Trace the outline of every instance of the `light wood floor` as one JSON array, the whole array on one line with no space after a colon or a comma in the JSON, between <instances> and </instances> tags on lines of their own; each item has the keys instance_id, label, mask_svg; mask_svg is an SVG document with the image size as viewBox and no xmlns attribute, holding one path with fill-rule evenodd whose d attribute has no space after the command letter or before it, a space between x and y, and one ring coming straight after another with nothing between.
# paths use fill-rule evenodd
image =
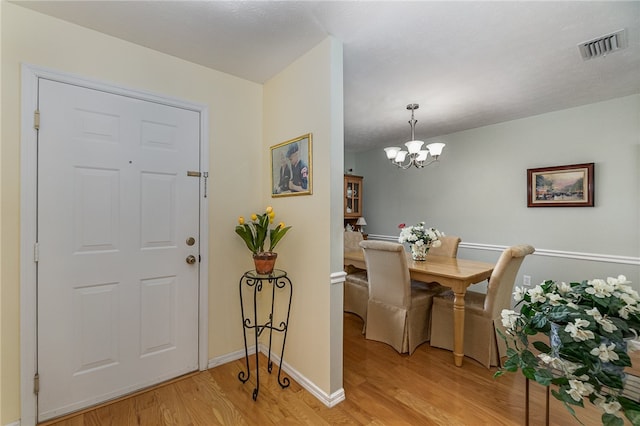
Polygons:
<instances>
[{"instance_id":1,"label":"light wood floor","mask_svg":"<svg viewBox=\"0 0 640 426\"><path fill-rule=\"evenodd\" d=\"M197 425L393 425L524 425L524 379L519 372L494 379L495 368L489 370L466 357L462 368L455 368L451 352L422 345L410 356L400 355L388 345L363 339L362 322L356 315L344 314L344 388L347 400L330 409L292 380L290 387L282 390L277 382L277 366L270 376L266 370L266 358L262 357L260 363L260 392L256 403L250 398L254 387L255 372L245 385L236 378L244 366L244 360L235 361L204 372L199 372L118 401L46 424L58 426ZM530 425L544 425L544 392L542 387L531 385L532 400ZM551 425L579 425L560 403L551 397ZM586 425L600 425L600 414L594 407L577 410L580 420Z\"/></svg>"}]
</instances>

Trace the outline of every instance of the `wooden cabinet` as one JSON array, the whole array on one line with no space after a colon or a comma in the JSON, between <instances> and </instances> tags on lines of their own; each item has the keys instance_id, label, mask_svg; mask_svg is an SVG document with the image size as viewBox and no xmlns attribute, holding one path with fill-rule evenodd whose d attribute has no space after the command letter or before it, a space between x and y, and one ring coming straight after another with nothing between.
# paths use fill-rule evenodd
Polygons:
<instances>
[{"instance_id":1,"label":"wooden cabinet","mask_svg":"<svg viewBox=\"0 0 640 426\"><path fill-rule=\"evenodd\" d=\"M358 218L362 216L362 201L363 177L351 175L344 175L344 212L345 226L350 223L353 227Z\"/></svg>"}]
</instances>

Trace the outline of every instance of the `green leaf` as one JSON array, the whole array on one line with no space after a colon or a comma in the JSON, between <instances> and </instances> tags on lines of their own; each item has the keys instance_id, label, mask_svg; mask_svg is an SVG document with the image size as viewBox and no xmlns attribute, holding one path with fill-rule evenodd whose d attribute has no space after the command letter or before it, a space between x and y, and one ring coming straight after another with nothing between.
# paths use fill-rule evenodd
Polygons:
<instances>
[{"instance_id":1,"label":"green leaf","mask_svg":"<svg viewBox=\"0 0 640 426\"><path fill-rule=\"evenodd\" d=\"M548 313L548 317L549 321L558 323L562 322L566 322L572 312L566 305L560 305L558 306L554 306L550 309Z\"/></svg>"},{"instance_id":2,"label":"green leaf","mask_svg":"<svg viewBox=\"0 0 640 426\"><path fill-rule=\"evenodd\" d=\"M513 357L509 357L504 363L504 367L503 368L507 371L511 372L515 372L519 369L520 365L520 360L518 356Z\"/></svg>"},{"instance_id":3,"label":"green leaf","mask_svg":"<svg viewBox=\"0 0 640 426\"><path fill-rule=\"evenodd\" d=\"M519 357L519 352L515 349L510 347L508 348L507 349L507 356L510 358L515 357Z\"/></svg>"},{"instance_id":4,"label":"green leaf","mask_svg":"<svg viewBox=\"0 0 640 426\"><path fill-rule=\"evenodd\" d=\"M603 384L608 387L616 389L623 389L623 384L622 379L618 373L611 373L607 374L605 371L601 371L593 375Z\"/></svg>"},{"instance_id":5,"label":"green leaf","mask_svg":"<svg viewBox=\"0 0 640 426\"><path fill-rule=\"evenodd\" d=\"M547 353L547 354L551 352L551 349L548 345L541 341L534 341L533 344L534 348L543 353Z\"/></svg>"},{"instance_id":6,"label":"green leaf","mask_svg":"<svg viewBox=\"0 0 640 426\"><path fill-rule=\"evenodd\" d=\"M533 328L540 330L544 329L548 326L549 320L543 313L539 312L537 314L532 317L530 323L530 327Z\"/></svg>"},{"instance_id":7,"label":"green leaf","mask_svg":"<svg viewBox=\"0 0 640 426\"><path fill-rule=\"evenodd\" d=\"M632 366L631 360L627 352L617 351L618 350L614 351L618 354L620 360L614 361L611 363L618 366Z\"/></svg>"},{"instance_id":8,"label":"green leaf","mask_svg":"<svg viewBox=\"0 0 640 426\"><path fill-rule=\"evenodd\" d=\"M602 425L605 426L624 426L624 420L619 417L612 415L613 414L604 413L602 416Z\"/></svg>"},{"instance_id":9,"label":"green leaf","mask_svg":"<svg viewBox=\"0 0 640 426\"><path fill-rule=\"evenodd\" d=\"M627 410L631 411L636 411L640 413L640 401L636 401L623 396L618 397L618 401L626 412Z\"/></svg>"},{"instance_id":10,"label":"green leaf","mask_svg":"<svg viewBox=\"0 0 640 426\"><path fill-rule=\"evenodd\" d=\"M547 386L551 385L552 384L553 376L549 370L545 369L538 369L535 374L535 381L542 385Z\"/></svg>"},{"instance_id":11,"label":"green leaf","mask_svg":"<svg viewBox=\"0 0 640 426\"><path fill-rule=\"evenodd\" d=\"M269 218L267 214L261 214L263 215L258 215L258 219L255 223L256 234L255 235L255 246L258 252L264 252L264 245L267 235L269 222Z\"/></svg>"},{"instance_id":12,"label":"green leaf","mask_svg":"<svg viewBox=\"0 0 640 426\"><path fill-rule=\"evenodd\" d=\"M523 375L529 379L532 380L536 381L536 369L531 367L523 367L522 370Z\"/></svg>"},{"instance_id":13,"label":"green leaf","mask_svg":"<svg viewBox=\"0 0 640 426\"><path fill-rule=\"evenodd\" d=\"M253 235L251 227L247 223L242 225L236 225L235 231L243 240L248 248L252 253L256 253L256 248L254 244Z\"/></svg>"},{"instance_id":14,"label":"green leaf","mask_svg":"<svg viewBox=\"0 0 640 426\"><path fill-rule=\"evenodd\" d=\"M291 227L289 226L290 227L281 228L279 224L276 228L270 231L270 244L269 251L273 251L278 243Z\"/></svg>"},{"instance_id":15,"label":"green leaf","mask_svg":"<svg viewBox=\"0 0 640 426\"><path fill-rule=\"evenodd\" d=\"M624 411L625 415L633 425L640 425L640 404L637 402L632 400L625 397L619 397L618 401L621 405Z\"/></svg>"},{"instance_id":16,"label":"green leaf","mask_svg":"<svg viewBox=\"0 0 640 426\"><path fill-rule=\"evenodd\" d=\"M563 376L558 376L560 377L556 377L552 380L552 384L560 386L569 384L568 383L568 379L567 378Z\"/></svg>"},{"instance_id":17,"label":"green leaf","mask_svg":"<svg viewBox=\"0 0 640 426\"><path fill-rule=\"evenodd\" d=\"M520 355L520 357L522 361L522 363L530 367L537 367L538 365L538 359L530 350L524 349Z\"/></svg>"}]
</instances>

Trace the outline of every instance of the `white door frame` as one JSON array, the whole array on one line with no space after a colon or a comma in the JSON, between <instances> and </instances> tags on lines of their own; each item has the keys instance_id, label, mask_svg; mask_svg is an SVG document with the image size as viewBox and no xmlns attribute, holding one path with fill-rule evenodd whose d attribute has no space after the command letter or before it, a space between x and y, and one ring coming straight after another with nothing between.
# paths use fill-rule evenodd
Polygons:
<instances>
[{"instance_id":1,"label":"white door frame","mask_svg":"<svg viewBox=\"0 0 640 426\"><path fill-rule=\"evenodd\" d=\"M21 426L35 425L37 417L37 400L33 390L37 361L37 304L35 249L37 233L37 133L34 127L34 113L37 109L38 79L43 78L75 85L194 111L200 113L200 172L208 172L208 109L206 105L189 102L174 98L115 85L28 64L22 64L21 154L21 167L20 188L21 192L20 237L20 345ZM208 200L201 195L200 200L200 249L201 261L199 265L199 320L198 353L199 367L201 371L206 369L208 364ZM201 194L205 194L204 189L205 181L201 178L200 183Z\"/></svg>"}]
</instances>

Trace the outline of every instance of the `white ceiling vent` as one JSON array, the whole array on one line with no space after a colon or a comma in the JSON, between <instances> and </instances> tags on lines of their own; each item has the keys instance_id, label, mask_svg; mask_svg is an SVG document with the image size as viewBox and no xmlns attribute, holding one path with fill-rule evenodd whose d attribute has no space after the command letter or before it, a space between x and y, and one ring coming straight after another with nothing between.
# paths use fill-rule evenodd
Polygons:
<instances>
[{"instance_id":1,"label":"white ceiling vent","mask_svg":"<svg viewBox=\"0 0 640 426\"><path fill-rule=\"evenodd\" d=\"M604 56L627 47L627 39L626 28L607 35L605 35L593 40L581 43L578 46L580 52L583 60L586 60L598 57Z\"/></svg>"}]
</instances>

